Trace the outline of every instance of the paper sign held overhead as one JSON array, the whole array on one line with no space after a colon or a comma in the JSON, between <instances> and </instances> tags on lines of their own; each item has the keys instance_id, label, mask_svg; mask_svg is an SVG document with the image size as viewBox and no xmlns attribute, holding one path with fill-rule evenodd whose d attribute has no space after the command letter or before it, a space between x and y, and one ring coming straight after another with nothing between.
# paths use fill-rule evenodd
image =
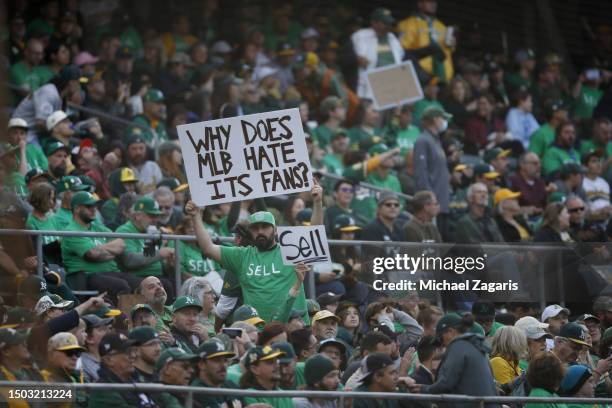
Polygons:
<instances>
[{"instance_id":1,"label":"paper sign held overhead","mask_svg":"<svg viewBox=\"0 0 612 408\"><path fill-rule=\"evenodd\" d=\"M423 92L415 70L411 61L407 61L400 64L385 66L367 71L367 79L368 85L372 91L375 109L382 110L387 109L406 104L413 103L423 98Z\"/></svg>"},{"instance_id":2,"label":"paper sign held overhead","mask_svg":"<svg viewBox=\"0 0 612 408\"><path fill-rule=\"evenodd\" d=\"M177 127L186 172L192 198L198 206L204 206L305 191L309 191L313 185L312 172L298 109L283 110L183 125Z\"/></svg>"},{"instance_id":3,"label":"paper sign held overhead","mask_svg":"<svg viewBox=\"0 0 612 408\"><path fill-rule=\"evenodd\" d=\"M315 226L277 227L278 237L282 257L285 265L294 265L302 262L306 264L325 263L331 262L331 257L324 226L319 225Z\"/></svg>"}]
</instances>

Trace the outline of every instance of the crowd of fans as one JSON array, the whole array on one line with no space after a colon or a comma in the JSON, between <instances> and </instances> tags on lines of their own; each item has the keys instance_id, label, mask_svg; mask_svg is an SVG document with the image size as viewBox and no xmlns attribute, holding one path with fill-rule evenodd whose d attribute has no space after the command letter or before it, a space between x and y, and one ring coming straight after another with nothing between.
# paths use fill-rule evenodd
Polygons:
<instances>
[{"instance_id":1,"label":"crowd of fans","mask_svg":"<svg viewBox=\"0 0 612 408\"><path fill-rule=\"evenodd\" d=\"M417 0L417 9L397 13L377 7L363 20L341 4L324 9L283 3L269 9L245 1L230 29L219 25L220 2L204 0L195 15L179 10L168 17L169 27L139 26L118 2L48 1L38 8L24 0L10 4L4 63L10 88L10 117L0 149L0 227L74 232L167 233L196 236L198 241L44 235L42 258L36 257L30 237L0 237L2 312L0 335L0 379L12 381L150 383L224 388L338 390L440 394L611 397L612 299L605 290L611 257L607 243L612 236L610 189L612 174L611 67L601 60L584 61L575 79L565 74L569 64L555 52L518 48L512 57L499 51L466 52L460 31L438 20L436 0ZM317 185L309 192L198 208L190 201L176 125L298 107ZM487 276L521 283L520 302L468 293L445 293L441 303L426 293L376 291L372 285L371 258L395 255L406 250L384 244L332 246L332 264L285 266L275 239L276 226L324 225L330 239L421 243L434 256L440 243L457 245L448 256L487 255ZM412 60L423 91L423 100L384 111L375 110L366 71ZM180 407L187 396L173 392L77 392L76 406ZM195 398L196 406L337 407L335 399L238 397L225 394ZM556 303L538 311L532 278L544 273L550 297L562 293L574 312ZM508 249L490 252L487 243L556 243L561 255ZM426 406L430 403L385 399L352 399L352 407ZM26 407L27 401L9 400L6 388L0 391L8 406ZM303 282L313 272L314 292L306 295ZM179 256L180 288L175 277L175 257ZM609 39L609 26L597 31Z\"/></svg>"}]
</instances>

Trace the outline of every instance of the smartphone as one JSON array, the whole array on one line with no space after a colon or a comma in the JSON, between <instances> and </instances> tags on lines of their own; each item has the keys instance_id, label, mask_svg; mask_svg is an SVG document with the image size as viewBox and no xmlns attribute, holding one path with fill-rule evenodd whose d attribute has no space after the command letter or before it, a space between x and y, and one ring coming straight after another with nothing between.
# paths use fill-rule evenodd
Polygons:
<instances>
[{"instance_id":1,"label":"smartphone","mask_svg":"<svg viewBox=\"0 0 612 408\"><path fill-rule=\"evenodd\" d=\"M243 329L241 328L222 328L222 333L226 334L230 339L234 339L242 336Z\"/></svg>"}]
</instances>

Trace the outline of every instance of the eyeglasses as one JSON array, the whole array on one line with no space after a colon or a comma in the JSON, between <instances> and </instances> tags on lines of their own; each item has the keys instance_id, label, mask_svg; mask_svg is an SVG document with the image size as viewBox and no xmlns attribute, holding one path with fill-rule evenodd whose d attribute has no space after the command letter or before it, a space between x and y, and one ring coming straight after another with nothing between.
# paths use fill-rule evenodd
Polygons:
<instances>
[{"instance_id":1,"label":"eyeglasses","mask_svg":"<svg viewBox=\"0 0 612 408\"><path fill-rule=\"evenodd\" d=\"M578 207L574 208L568 209L568 212L573 213L577 212L581 212L585 210L585 207Z\"/></svg>"},{"instance_id":2,"label":"eyeglasses","mask_svg":"<svg viewBox=\"0 0 612 408\"><path fill-rule=\"evenodd\" d=\"M397 202L387 202L383 204L386 207L392 207L396 208L400 206L401 205Z\"/></svg>"},{"instance_id":3,"label":"eyeglasses","mask_svg":"<svg viewBox=\"0 0 612 408\"><path fill-rule=\"evenodd\" d=\"M77 357L77 358L81 356L82 351L78 349L74 349L70 350L62 350L62 351L66 356L71 357Z\"/></svg>"},{"instance_id":4,"label":"eyeglasses","mask_svg":"<svg viewBox=\"0 0 612 408\"><path fill-rule=\"evenodd\" d=\"M161 206L160 204L159 209L162 210L169 210L173 208L173 206Z\"/></svg>"}]
</instances>

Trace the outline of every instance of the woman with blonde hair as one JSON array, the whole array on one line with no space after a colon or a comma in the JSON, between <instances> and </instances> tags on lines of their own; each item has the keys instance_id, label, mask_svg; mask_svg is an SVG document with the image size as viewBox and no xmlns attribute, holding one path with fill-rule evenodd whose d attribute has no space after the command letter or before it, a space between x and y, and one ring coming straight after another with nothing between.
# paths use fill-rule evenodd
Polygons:
<instances>
[{"instance_id":1,"label":"woman with blonde hair","mask_svg":"<svg viewBox=\"0 0 612 408\"><path fill-rule=\"evenodd\" d=\"M519 365L519 360L523 358L527 355L528 348L526 336L522 330L513 326L503 326L496 331L492 341L492 357L490 361L495 380L500 384L506 384L511 382L516 378L521 375L522 371Z\"/></svg>"}]
</instances>

